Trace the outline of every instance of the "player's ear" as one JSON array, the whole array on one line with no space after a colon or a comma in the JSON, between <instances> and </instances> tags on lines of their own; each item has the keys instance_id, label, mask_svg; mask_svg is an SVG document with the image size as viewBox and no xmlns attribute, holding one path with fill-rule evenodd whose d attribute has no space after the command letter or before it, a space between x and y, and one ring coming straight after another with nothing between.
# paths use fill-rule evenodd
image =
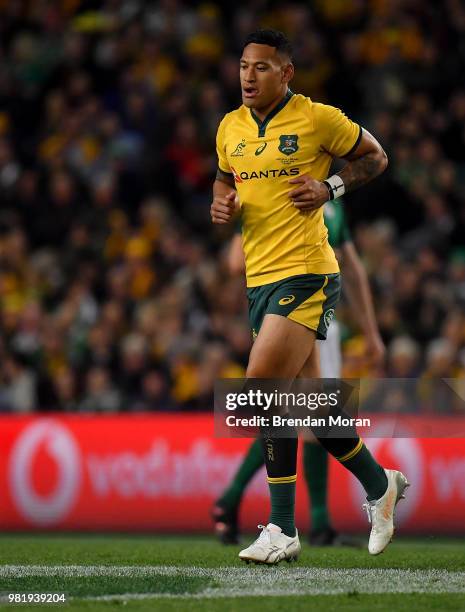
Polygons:
<instances>
[{"instance_id":1,"label":"player's ear","mask_svg":"<svg viewBox=\"0 0 465 612\"><path fill-rule=\"evenodd\" d=\"M284 65L283 71L282 82L285 83L289 83L292 79L294 75L294 67L292 63L290 63L285 66Z\"/></svg>"}]
</instances>

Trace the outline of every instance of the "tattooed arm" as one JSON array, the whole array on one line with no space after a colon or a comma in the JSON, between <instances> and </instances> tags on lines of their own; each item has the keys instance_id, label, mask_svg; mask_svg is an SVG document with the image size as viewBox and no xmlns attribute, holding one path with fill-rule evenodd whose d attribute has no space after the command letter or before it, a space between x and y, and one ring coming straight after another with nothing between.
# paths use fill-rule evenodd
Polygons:
<instances>
[{"instance_id":1,"label":"tattooed arm","mask_svg":"<svg viewBox=\"0 0 465 612\"><path fill-rule=\"evenodd\" d=\"M386 154L377 140L367 131L362 128L362 134L360 142L354 152L345 158L349 161L346 165L338 174L342 179L344 183L346 193L354 190L372 180L386 169L388 162Z\"/></svg>"},{"instance_id":2,"label":"tattooed arm","mask_svg":"<svg viewBox=\"0 0 465 612\"><path fill-rule=\"evenodd\" d=\"M388 163L386 154L377 140L367 131L362 129L360 141L355 150L345 158L348 162L338 174L343 181L346 193L354 190L372 180L384 171ZM301 175L289 181L290 185L297 185L289 194L295 207L302 211L314 210L322 206L329 198L329 190L325 183L318 181L307 175Z\"/></svg>"}]
</instances>

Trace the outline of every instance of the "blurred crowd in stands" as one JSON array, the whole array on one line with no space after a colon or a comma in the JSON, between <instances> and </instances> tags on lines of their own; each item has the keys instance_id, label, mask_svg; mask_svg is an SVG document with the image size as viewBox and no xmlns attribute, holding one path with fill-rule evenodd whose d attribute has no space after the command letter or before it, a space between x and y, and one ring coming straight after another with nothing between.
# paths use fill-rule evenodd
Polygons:
<instances>
[{"instance_id":1,"label":"blurred crowd in stands","mask_svg":"<svg viewBox=\"0 0 465 612\"><path fill-rule=\"evenodd\" d=\"M283 29L295 44L296 75L291 89L339 107L378 137L388 153L390 165L382 179L347 197L346 204L353 236L371 279L381 333L388 349L385 367L373 373L360 335L344 302L337 311L343 326L345 376L454 377L465 375L465 7L461 0L426 2L422 0L315 0L311 3L256 1L226 5L175 0L46 1L0 0L0 411L23 413L35 410L90 411L208 409L215 378L243 375L250 346L243 278L230 278L225 263L225 246L232 232L210 226L211 184L216 170L215 133L223 114L239 105L238 60L245 35L259 26Z\"/></svg>"}]
</instances>

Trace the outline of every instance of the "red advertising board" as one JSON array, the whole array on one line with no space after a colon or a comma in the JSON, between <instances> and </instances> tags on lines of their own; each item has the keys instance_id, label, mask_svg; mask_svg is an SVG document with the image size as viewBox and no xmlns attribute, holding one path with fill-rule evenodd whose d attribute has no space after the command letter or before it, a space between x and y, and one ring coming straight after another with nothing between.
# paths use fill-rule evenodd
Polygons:
<instances>
[{"instance_id":1,"label":"red advertising board","mask_svg":"<svg viewBox=\"0 0 465 612\"><path fill-rule=\"evenodd\" d=\"M0 529L43 529L208 531L211 527L209 515L210 506L233 474L251 440L243 439L218 439L213 437L213 421L211 415L53 416L43 417L0 417ZM398 505L399 526L403 532L442 533L465 533L465 444L463 438L426 439L410 438L367 438L366 442L383 465L404 470L412 485L406 499ZM363 493L353 476L332 460L330 471L330 502L332 515L337 528L349 531L367 531L366 517L362 511ZM245 529L254 529L259 522L266 522L268 507L267 485L262 470L252 481L242 508L242 522ZM299 476L297 495L297 523L304 531L308 523L308 503L303 478ZM419 418L419 431L433 425ZM409 419L409 432L415 431L415 419Z\"/></svg>"}]
</instances>

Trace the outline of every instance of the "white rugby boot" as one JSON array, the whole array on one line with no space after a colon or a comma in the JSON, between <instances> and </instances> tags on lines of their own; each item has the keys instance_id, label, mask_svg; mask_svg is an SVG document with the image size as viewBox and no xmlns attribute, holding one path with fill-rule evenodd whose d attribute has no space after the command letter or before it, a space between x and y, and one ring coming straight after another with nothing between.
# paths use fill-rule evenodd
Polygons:
<instances>
[{"instance_id":1,"label":"white rugby boot","mask_svg":"<svg viewBox=\"0 0 465 612\"><path fill-rule=\"evenodd\" d=\"M301 550L297 529L295 537L289 537L284 534L279 526L270 523L267 526L261 525L257 525L262 530L257 540L248 547L239 553L239 558L248 563L252 562L256 563L273 565L285 560L289 562L297 559Z\"/></svg>"},{"instance_id":2,"label":"white rugby boot","mask_svg":"<svg viewBox=\"0 0 465 612\"><path fill-rule=\"evenodd\" d=\"M377 555L383 552L392 539L394 532L394 522L395 508L399 500L405 498L404 491L410 485L405 477L400 471L385 469L385 471L388 481L387 489L384 495L378 500L368 501L362 507L366 509L369 521L372 525L368 547L369 553L373 555Z\"/></svg>"}]
</instances>

